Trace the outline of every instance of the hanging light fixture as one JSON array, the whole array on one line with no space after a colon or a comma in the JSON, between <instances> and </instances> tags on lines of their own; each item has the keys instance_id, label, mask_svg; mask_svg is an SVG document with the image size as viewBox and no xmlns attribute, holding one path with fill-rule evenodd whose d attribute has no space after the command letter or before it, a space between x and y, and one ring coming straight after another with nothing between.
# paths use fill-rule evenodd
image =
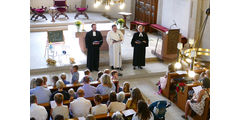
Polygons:
<instances>
[{"instance_id":1,"label":"hanging light fixture","mask_svg":"<svg viewBox=\"0 0 240 120\"><path fill-rule=\"evenodd\" d=\"M106 2L105 9L108 10L110 9L109 0L106 0Z\"/></svg>"},{"instance_id":2,"label":"hanging light fixture","mask_svg":"<svg viewBox=\"0 0 240 120\"><path fill-rule=\"evenodd\" d=\"M111 0L110 3L110 5L114 5L114 0Z\"/></svg>"},{"instance_id":3,"label":"hanging light fixture","mask_svg":"<svg viewBox=\"0 0 240 120\"><path fill-rule=\"evenodd\" d=\"M95 0L94 7L95 8L97 8L101 3L101 1L99 0Z\"/></svg>"},{"instance_id":4,"label":"hanging light fixture","mask_svg":"<svg viewBox=\"0 0 240 120\"><path fill-rule=\"evenodd\" d=\"M120 0L120 4L119 8L122 9L126 8L125 7L125 0Z\"/></svg>"}]
</instances>

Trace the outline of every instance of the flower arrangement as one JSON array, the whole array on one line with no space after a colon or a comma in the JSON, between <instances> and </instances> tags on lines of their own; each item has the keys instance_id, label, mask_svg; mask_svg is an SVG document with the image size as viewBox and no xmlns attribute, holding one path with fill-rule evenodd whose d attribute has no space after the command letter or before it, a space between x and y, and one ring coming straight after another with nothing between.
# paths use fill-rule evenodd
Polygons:
<instances>
[{"instance_id":1,"label":"flower arrangement","mask_svg":"<svg viewBox=\"0 0 240 120\"><path fill-rule=\"evenodd\" d=\"M75 63L75 59L71 57L69 59L71 64L74 64Z\"/></svg>"},{"instance_id":2,"label":"flower arrangement","mask_svg":"<svg viewBox=\"0 0 240 120\"><path fill-rule=\"evenodd\" d=\"M179 91L183 92L184 91L185 83L178 83L176 86L176 91L179 92Z\"/></svg>"},{"instance_id":3,"label":"flower arrangement","mask_svg":"<svg viewBox=\"0 0 240 120\"><path fill-rule=\"evenodd\" d=\"M80 27L82 23L81 21L76 21L75 24L77 27L77 32L79 32Z\"/></svg>"},{"instance_id":4,"label":"flower arrangement","mask_svg":"<svg viewBox=\"0 0 240 120\"><path fill-rule=\"evenodd\" d=\"M123 24L125 21L125 20L121 18L117 20L117 25L120 24L120 28L122 28Z\"/></svg>"},{"instance_id":5,"label":"flower arrangement","mask_svg":"<svg viewBox=\"0 0 240 120\"><path fill-rule=\"evenodd\" d=\"M56 60L54 60L50 58L49 58L45 61L49 64L47 65L55 65L56 64Z\"/></svg>"}]
</instances>

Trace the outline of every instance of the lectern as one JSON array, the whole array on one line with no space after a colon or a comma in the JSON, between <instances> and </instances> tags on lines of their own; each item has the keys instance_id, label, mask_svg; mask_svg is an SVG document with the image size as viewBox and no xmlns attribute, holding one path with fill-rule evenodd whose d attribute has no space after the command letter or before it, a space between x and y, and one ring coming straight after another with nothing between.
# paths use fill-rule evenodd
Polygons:
<instances>
[{"instance_id":1,"label":"lectern","mask_svg":"<svg viewBox=\"0 0 240 120\"><path fill-rule=\"evenodd\" d=\"M165 33L162 33L162 42L158 38L158 41L157 41L155 49L151 51L153 55L154 54L155 55L162 60L173 60L177 58L177 54L178 50L177 48L177 44L180 40L181 38L180 29L172 29Z\"/></svg>"}]
</instances>

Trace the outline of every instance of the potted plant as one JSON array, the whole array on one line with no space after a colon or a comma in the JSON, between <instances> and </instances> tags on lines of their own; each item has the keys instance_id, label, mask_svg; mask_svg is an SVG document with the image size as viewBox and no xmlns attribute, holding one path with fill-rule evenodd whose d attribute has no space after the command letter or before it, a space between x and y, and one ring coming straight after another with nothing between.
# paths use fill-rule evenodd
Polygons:
<instances>
[{"instance_id":1,"label":"potted plant","mask_svg":"<svg viewBox=\"0 0 240 120\"><path fill-rule=\"evenodd\" d=\"M123 28L123 25L125 21L125 20L121 18L117 20L117 25L120 24L120 29Z\"/></svg>"},{"instance_id":2,"label":"potted plant","mask_svg":"<svg viewBox=\"0 0 240 120\"><path fill-rule=\"evenodd\" d=\"M75 24L77 27L77 31L78 33L81 26L82 22L80 21L76 21Z\"/></svg>"}]
</instances>

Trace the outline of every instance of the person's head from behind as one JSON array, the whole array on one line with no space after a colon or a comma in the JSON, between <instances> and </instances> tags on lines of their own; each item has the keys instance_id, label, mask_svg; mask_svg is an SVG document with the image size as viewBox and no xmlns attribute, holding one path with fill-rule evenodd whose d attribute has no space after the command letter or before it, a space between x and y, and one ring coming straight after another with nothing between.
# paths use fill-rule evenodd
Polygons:
<instances>
[{"instance_id":1,"label":"person's head from behind","mask_svg":"<svg viewBox=\"0 0 240 120\"><path fill-rule=\"evenodd\" d=\"M96 24L92 24L91 26L93 31L96 31Z\"/></svg>"},{"instance_id":2,"label":"person's head from behind","mask_svg":"<svg viewBox=\"0 0 240 120\"><path fill-rule=\"evenodd\" d=\"M97 95L94 97L94 101L96 105L101 104L102 100L102 96L101 95Z\"/></svg>"},{"instance_id":3,"label":"person's head from behind","mask_svg":"<svg viewBox=\"0 0 240 120\"><path fill-rule=\"evenodd\" d=\"M110 78L110 76L106 74L103 74L101 78L102 84L108 86L110 88L112 88L112 84Z\"/></svg>"},{"instance_id":4,"label":"person's head from behind","mask_svg":"<svg viewBox=\"0 0 240 120\"><path fill-rule=\"evenodd\" d=\"M136 115L140 118L142 119L140 120L149 120L151 117L151 111L150 111L146 102L142 100L140 100L139 102L138 100L137 107L137 111Z\"/></svg>"},{"instance_id":5,"label":"person's head from behind","mask_svg":"<svg viewBox=\"0 0 240 120\"><path fill-rule=\"evenodd\" d=\"M125 93L124 92L121 92L117 93L117 101L119 102L123 102L125 98Z\"/></svg>"},{"instance_id":6,"label":"person's head from behind","mask_svg":"<svg viewBox=\"0 0 240 120\"><path fill-rule=\"evenodd\" d=\"M204 73L206 73L206 77L210 79L210 70L208 70Z\"/></svg>"},{"instance_id":7,"label":"person's head from behind","mask_svg":"<svg viewBox=\"0 0 240 120\"><path fill-rule=\"evenodd\" d=\"M138 104L136 103L140 100L144 100L142 96L141 91L140 92L139 88L134 88L132 91L131 95L132 99L132 103Z\"/></svg>"},{"instance_id":8,"label":"person's head from behind","mask_svg":"<svg viewBox=\"0 0 240 120\"><path fill-rule=\"evenodd\" d=\"M114 23L114 25L112 25L112 29L115 33L117 31L117 27Z\"/></svg>"},{"instance_id":9,"label":"person's head from behind","mask_svg":"<svg viewBox=\"0 0 240 120\"><path fill-rule=\"evenodd\" d=\"M37 105L37 97L33 94L31 95L30 96L30 104L32 104L36 103Z\"/></svg>"},{"instance_id":10,"label":"person's head from behind","mask_svg":"<svg viewBox=\"0 0 240 120\"><path fill-rule=\"evenodd\" d=\"M47 77L45 76L42 77L44 85L46 85L47 81Z\"/></svg>"},{"instance_id":11,"label":"person's head from behind","mask_svg":"<svg viewBox=\"0 0 240 120\"><path fill-rule=\"evenodd\" d=\"M54 95L54 99L57 105L61 105L63 101L63 95L64 94L58 93Z\"/></svg>"},{"instance_id":12,"label":"person's head from behind","mask_svg":"<svg viewBox=\"0 0 240 120\"><path fill-rule=\"evenodd\" d=\"M42 86L43 85L43 81L42 78L37 78L36 81L36 86Z\"/></svg>"},{"instance_id":13,"label":"person's head from behind","mask_svg":"<svg viewBox=\"0 0 240 120\"><path fill-rule=\"evenodd\" d=\"M59 80L58 76L53 76L52 79L53 85L55 86L57 81Z\"/></svg>"},{"instance_id":14,"label":"person's head from behind","mask_svg":"<svg viewBox=\"0 0 240 120\"><path fill-rule=\"evenodd\" d=\"M118 100L117 99L116 92L115 91L111 91L111 93L109 95L109 100L110 102L114 102Z\"/></svg>"},{"instance_id":15,"label":"person's head from behind","mask_svg":"<svg viewBox=\"0 0 240 120\"><path fill-rule=\"evenodd\" d=\"M102 70L101 72L100 70L97 75L98 75L98 81L100 79L103 74Z\"/></svg>"},{"instance_id":16,"label":"person's head from behind","mask_svg":"<svg viewBox=\"0 0 240 120\"><path fill-rule=\"evenodd\" d=\"M32 78L30 84L30 89L32 89L36 87L36 78Z\"/></svg>"},{"instance_id":17,"label":"person's head from behind","mask_svg":"<svg viewBox=\"0 0 240 120\"><path fill-rule=\"evenodd\" d=\"M124 120L123 115L118 111L114 113L113 112L112 119L113 120Z\"/></svg>"},{"instance_id":18,"label":"person's head from behind","mask_svg":"<svg viewBox=\"0 0 240 120\"><path fill-rule=\"evenodd\" d=\"M193 77L194 82L198 82L198 81L200 77L200 75L199 74L195 74L194 79Z\"/></svg>"},{"instance_id":19,"label":"person's head from behind","mask_svg":"<svg viewBox=\"0 0 240 120\"><path fill-rule=\"evenodd\" d=\"M68 91L68 92L71 98L72 96L74 99L75 95L75 92L73 88L70 88Z\"/></svg>"},{"instance_id":20,"label":"person's head from behind","mask_svg":"<svg viewBox=\"0 0 240 120\"><path fill-rule=\"evenodd\" d=\"M64 116L59 114L57 115L56 115L54 120L64 120Z\"/></svg>"},{"instance_id":21,"label":"person's head from behind","mask_svg":"<svg viewBox=\"0 0 240 120\"><path fill-rule=\"evenodd\" d=\"M169 64L168 65L168 72L171 72L169 73L174 72L175 72L174 66L175 65L171 63Z\"/></svg>"},{"instance_id":22,"label":"person's head from behind","mask_svg":"<svg viewBox=\"0 0 240 120\"><path fill-rule=\"evenodd\" d=\"M83 89L79 89L77 92L78 96L80 97L84 97L85 94Z\"/></svg>"},{"instance_id":23,"label":"person's head from behind","mask_svg":"<svg viewBox=\"0 0 240 120\"><path fill-rule=\"evenodd\" d=\"M118 79L118 71L116 70L112 70L111 73L112 78L114 79Z\"/></svg>"},{"instance_id":24,"label":"person's head from behind","mask_svg":"<svg viewBox=\"0 0 240 120\"><path fill-rule=\"evenodd\" d=\"M203 82L202 87L206 89L210 88L210 79L206 77L202 79L204 80L201 82Z\"/></svg>"},{"instance_id":25,"label":"person's head from behind","mask_svg":"<svg viewBox=\"0 0 240 120\"><path fill-rule=\"evenodd\" d=\"M130 91L130 83L126 81L123 83L123 92L125 93L129 93Z\"/></svg>"},{"instance_id":26,"label":"person's head from behind","mask_svg":"<svg viewBox=\"0 0 240 120\"><path fill-rule=\"evenodd\" d=\"M86 118L86 120L96 120L96 119L92 114L88 114Z\"/></svg>"},{"instance_id":27,"label":"person's head from behind","mask_svg":"<svg viewBox=\"0 0 240 120\"><path fill-rule=\"evenodd\" d=\"M78 71L78 67L79 66L75 65L73 67L73 72L77 72Z\"/></svg>"},{"instance_id":28,"label":"person's head from behind","mask_svg":"<svg viewBox=\"0 0 240 120\"><path fill-rule=\"evenodd\" d=\"M109 69L105 69L104 72L104 74L108 74L109 75L110 74L110 70Z\"/></svg>"},{"instance_id":29,"label":"person's head from behind","mask_svg":"<svg viewBox=\"0 0 240 120\"><path fill-rule=\"evenodd\" d=\"M83 78L83 83L85 84L89 84L90 82L89 76L87 75L86 74Z\"/></svg>"},{"instance_id":30,"label":"person's head from behind","mask_svg":"<svg viewBox=\"0 0 240 120\"><path fill-rule=\"evenodd\" d=\"M90 76L91 73L89 69L86 69L84 72L84 74Z\"/></svg>"},{"instance_id":31,"label":"person's head from behind","mask_svg":"<svg viewBox=\"0 0 240 120\"><path fill-rule=\"evenodd\" d=\"M65 73L61 73L60 77L62 80L66 80L66 74Z\"/></svg>"},{"instance_id":32,"label":"person's head from behind","mask_svg":"<svg viewBox=\"0 0 240 120\"><path fill-rule=\"evenodd\" d=\"M58 80L56 83L56 87L60 90L62 90L65 86L64 82L62 80Z\"/></svg>"}]
</instances>

